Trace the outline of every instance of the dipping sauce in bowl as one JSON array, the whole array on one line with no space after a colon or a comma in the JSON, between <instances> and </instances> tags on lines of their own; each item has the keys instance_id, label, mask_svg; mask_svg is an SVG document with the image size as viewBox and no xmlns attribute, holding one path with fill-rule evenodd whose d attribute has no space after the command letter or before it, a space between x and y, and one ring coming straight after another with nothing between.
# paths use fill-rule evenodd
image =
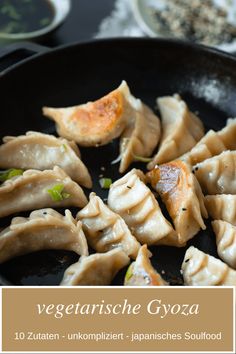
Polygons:
<instances>
[{"instance_id":1,"label":"dipping sauce in bowl","mask_svg":"<svg viewBox=\"0 0 236 354\"><path fill-rule=\"evenodd\" d=\"M39 39L43 37L54 30L63 23L70 11L71 7L71 0L0 0L0 43L7 43L20 40L28 40Z\"/></svg>"},{"instance_id":2,"label":"dipping sauce in bowl","mask_svg":"<svg viewBox=\"0 0 236 354\"><path fill-rule=\"evenodd\" d=\"M0 32L9 33L24 33L36 31L41 29L47 26L51 23L53 19L55 14L54 9L48 0L1 0L0 7Z\"/></svg>"}]
</instances>

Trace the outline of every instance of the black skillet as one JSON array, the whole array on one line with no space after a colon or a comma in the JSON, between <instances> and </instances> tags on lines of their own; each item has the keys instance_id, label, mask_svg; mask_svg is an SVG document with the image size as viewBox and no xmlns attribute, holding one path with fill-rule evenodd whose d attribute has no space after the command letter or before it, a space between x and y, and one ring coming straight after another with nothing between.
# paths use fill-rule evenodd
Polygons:
<instances>
[{"instance_id":1,"label":"black skillet","mask_svg":"<svg viewBox=\"0 0 236 354\"><path fill-rule=\"evenodd\" d=\"M224 126L227 118L236 116L236 59L231 55L212 49L194 44L177 41L156 39L109 39L77 44L48 51L35 45L19 45L12 49L16 59L31 55L37 51L44 51L2 71L0 75L0 92L1 136L22 134L29 130L36 130L44 132L55 133L54 124L42 116L41 109L43 105L59 107L74 105L97 99L117 87L123 79L127 81L133 94L140 98L154 109L156 96L180 93L192 110L198 112L207 130L211 128L218 130ZM65 269L79 258L73 253L60 251L44 251L16 258L0 266L1 284L38 285L58 285ZM118 156L118 141L99 148L81 149L83 159L92 174L94 184L93 190L104 199L108 193L101 189L98 182L100 173L115 180L119 178L118 165L111 165L111 161ZM157 270L162 272L164 277L173 285L182 283L180 269L186 248L179 249L170 247L152 247L153 256L152 261ZM210 254L216 256L215 238L208 220L207 230L199 233L189 243ZM124 270L114 279L114 284L122 284ZM0 227L8 226L11 217L0 220ZM7 52L1 59L12 59L12 53ZM146 168L144 164L132 164L136 167Z\"/></svg>"}]
</instances>

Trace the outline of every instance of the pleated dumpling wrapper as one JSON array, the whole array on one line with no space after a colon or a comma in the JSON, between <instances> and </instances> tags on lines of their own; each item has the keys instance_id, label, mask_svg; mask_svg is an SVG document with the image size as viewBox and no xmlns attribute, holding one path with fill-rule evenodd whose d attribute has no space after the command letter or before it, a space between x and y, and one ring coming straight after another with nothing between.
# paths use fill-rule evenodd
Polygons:
<instances>
[{"instance_id":1,"label":"pleated dumpling wrapper","mask_svg":"<svg viewBox=\"0 0 236 354\"><path fill-rule=\"evenodd\" d=\"M207 194L236 194L236 151L226 151L221 153L221 154L205 160L202 162L195 165L193 169L194 173L200 184L204 193Z\"/></svg>"},{"instance_id":2,"label":"pleated dumpling wrapper","mask_svg":"<svg viewBox=\"0 0 236 354\"><path fill-rule=\"evenodd\" d=\"M228 194L220 194L216 195L209 195L205 196L204 201L207 210L209 214L213 220L221 220L226 221L236 226L236 195Z\"/></svg>"},{"instance_id":3,"label":"pleated dumpling wrapper","mask_svg":"<svg viewBox=\"0 0 236 354\"><path fill-rule=\"evenodd\" d=\"M106 252L116 247L121 247L126 254L132 258L136 258L138 251L140 247L140 243L136 239L131 233L125 222L120 216L109 209L95 193L91 193L90 196L89 203L77 214L77 218L82 222L85 235L90 246L98 252Z\"/></svg>"},{"instance_id":4,"label":"pleated dumpling wrapper","mask_svg":"<svg viewBox=\"0 0 236 354\"><path fill-rule=\"evenodd\" d=\"M173 240L168 236L160 240L163 245L167 241L177 246L184 246L187 241L197 234L201 227L204 231L206 228L203 218L208 216L204 203L204 198L199 183L187 165L180 160L157 166L147 174L149 180L152 186L160 195L173 221L177 233L176 240L173 236Z\"/></svg>"},{"instance_id":5,"label":"pleated dumpling wrapper","mask_svg":"<svg viewBox=\"0 0 236 354\"><path fill-rule=\"evenodd\" d=\"M127 126L122 134L120 142L120 156L121 160L119 170L120 173L124 173L132 162L138 160L144 160L151 155L153 151L157 145L159 141L161 132L160 122L159 118L155 115L151 109L144 104L142 104L142 108L137 111L129 121Z\"/></svg>"},{"instance_id":6,"label":"pleated dumpling wrapper","mask_svg":"<svg viewBox=\"0 0 236 354\"><path fill-rule=\"evenodd\" d=\"M17 176L5 181L0 187L0 217L7 216L19 212L38 209L46 207L62 207L75 206L81 208L87 204L87 199L81 187L75 182L60 168L56 166L53 170L37 171L39 170L27 170L21 175Z\"/></svg>"},{"instance_id":7,"label":"pleated dumpling wrapper","mask_svg":"<svg viewBox=\"0 0 236 354\"><path fill-rule=\"evenodd\" d=\"M188 152L180 157L178 158L191 166L192 166L205 160L211 157L218 155L224 151L229 150L236 150L236 138L235 140L236 132L236 118L232 119L228 119L226 127L221 130L216 132L212 130L208 131L198 143Z\"/></svg>"},{"instance_id":8,"label":"pleated dumpling wrapper","mask_svg":"<svg viewBox=\"0 0 236 354\"><path fill-rule=\"evenodd\" d=\"M191 149L201 139L204 134L204 128L200 119L193 113L189 110L186 104L177 93L176 95L164 97L157 99L157 103L162 117L162 128L163 132L158 152L153 159L148 165L148 169L153 169L157 163L159 164L173 160Z\"/></svg>"},{"instance_id":9,"label":"pleated dumpling wrapper","mask_svg":"<svg viewBox=\"0 0 236 354\"><path fill-rule=\"evenodd\" d=\"M223 285L228 286L236 286L236 271L232 269L226 264L220 260L203 252L192 246L187 249L185 255L184 260L182 264L182 271L185 285L196 286L219 286Z\"/></svg>"},{"instance_id":10,"label":"pleated dumpling wrapper","mask_svg":"<svg viewBox=\"0 0 236 354\"><path fill-rule=\"evenodd\" d=\"M108 196L108 206L123 218L133 234L140 243L150 245L155 245L159 240L173 232L174 232L172 225L166 220L162 213L158 203L150 189L145 185L146 178L141 170L133 169L111 185Z\"/></svg>"},{"instance_id":11,"label":"pleated dumpling wrapper","mask_svg":"<svg viewBox=\"0 0 236 354\"><path fill-rule=\"evenodd\" d=\"M1 231L0 236L0 264L14 257L41 250L46 250L50 249L57 250L64 250L73 251L80 255L88 255L88 248L86 239L82 229L82 225L81 222L75 220L69 210L65 210L65 216L52 209L48 208L39 210L33 211L28 218L22 217L16 217L12 219L10 226Z\"/></svg>"},{"instance_id":12,"label":"pleated dumpling wrapper","mask_svg":"<svg viewBox=\"0 0 236 354\"><path fill-rule=\"evenodd\" d=\"M88 188L92 188L92 181L89 173L86 167L80 158L80 152L77 146L73 141L69 141L65 139L55 137L55 136L32 131L30 131L23 135L14 137L12 136L7 136L3 138L4 144L0 145L0 168L4 169L17 168L24 169L22 170L33 169L44 170L51 169L55 166L59 166L76 182Z\"/></svg>"},{"instance_id":13,"label":"pleated dumpling wrapper","mask_svg":"<svg viewBox=\"0 0 236 354\"><path fill-rule=\"evenodd\" d=\"M221 259L234 269L236 269L236 226L232 225L229 223L225 221L219 220L215 220L212 222L212 226L216 236L217 252Z\"/></svg>"},{"instance_id":14,"label":"pleated dumpling wrapper","mask_svg":"<svg viewBox=\"0 0 236 354\"><path fill-rule=\"evenodd\" d=\"M63 137L74 140L81 146L95 146L104 145L116 138L120 136L126 126L128 121L133 119L131 118L136 115L136 111L142 111L142 102L131 95L129 88L126 82L122 81L121 85L116 89L105 96L93 102L65 108L57 108L43 107L43 114L56 122L58 134Z\"/></svg>"},{"instance_id":15,"label":"pleated dumpling wrapper","mask_svg":"<svg viewBox=\"0 0 236 354\"><path fill-rule=\"evenodd\" d=\"M130 260L126 253L119 248L116 248L105 253L99 253L93 254L87 257L85 256L80 257L79 261L73 264L65 270L64 276L60 285L63 286L74 286L78 285L91 286L95 286L110 285L117 272L129 264Z\"/></svg>"},{"instance_id":16,"label":"pleated dumpling wrapper","mask_svg":"<svg viewBox=\"0 0 236 354\"><path fill-rule=\"evenodd\" d=\"M151 252L147 249L147 245L143 245L140 249L137 257L135 261L131 263L126 273L125 278L124 285L127 286L163 286L168 285L157 272L153 267L151 263L149 258L152 256Z\"/></svg>"}]
</instances>

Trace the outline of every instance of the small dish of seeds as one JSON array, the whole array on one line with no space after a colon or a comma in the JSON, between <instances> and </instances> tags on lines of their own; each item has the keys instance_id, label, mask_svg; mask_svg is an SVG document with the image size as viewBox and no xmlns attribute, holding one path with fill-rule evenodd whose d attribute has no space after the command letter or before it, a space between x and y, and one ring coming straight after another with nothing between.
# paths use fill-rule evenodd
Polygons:
<instances>
[{"instance_id":1,"label":"small dish of seeds","mask_svg":"<svg viewBox=\"0 0 236 354\"><path fill-rule=\"evenodd\" d=\"M134 15L143 32L152 37L165 37L181 39L216 47L231 52L236 51L236 1L234 0L171 0L132 0L132 6Z\"/></svg>"}]
</instances>

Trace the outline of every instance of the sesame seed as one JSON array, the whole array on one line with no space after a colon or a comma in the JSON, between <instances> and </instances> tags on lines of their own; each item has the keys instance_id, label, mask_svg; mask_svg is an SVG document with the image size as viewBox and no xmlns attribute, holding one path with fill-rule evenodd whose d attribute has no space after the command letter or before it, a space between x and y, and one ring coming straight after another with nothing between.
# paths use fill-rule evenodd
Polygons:
<instances>
[{"instance_id":1,"label":"sesame seed","mask_svg":"<svg viewBox=\"0 0 236 354\"><path fill-rule=\"evenodd\" d=\"M224 9L214 4L212 0L205 0L203 7L202 0L165 0L165 8L159 9L156 7L150 7L150 13L155 19L156 31L165 36L171 36L184 39L188 39L192 41L198 41L207 44L215 45L226 42L227 43L232 41L236 36L236 28L227 21L228 14Z\"/></svg>"}]
</instances>

